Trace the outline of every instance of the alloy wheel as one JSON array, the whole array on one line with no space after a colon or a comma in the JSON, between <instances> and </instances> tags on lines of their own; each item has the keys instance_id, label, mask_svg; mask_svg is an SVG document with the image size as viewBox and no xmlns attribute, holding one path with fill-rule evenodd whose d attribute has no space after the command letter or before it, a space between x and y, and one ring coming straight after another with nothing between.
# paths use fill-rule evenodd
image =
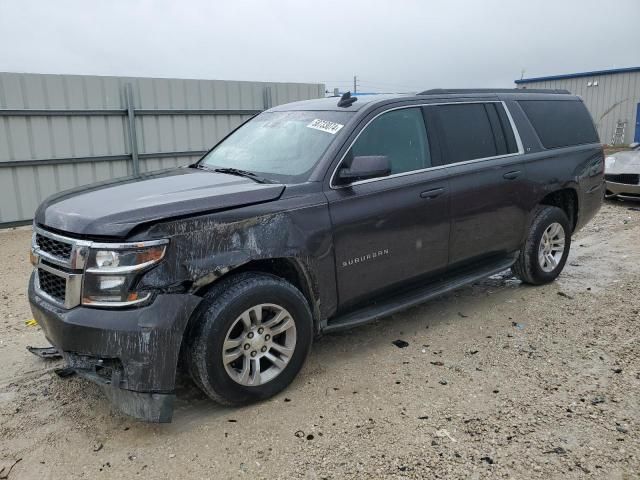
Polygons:
<instances>
[{"instance_id":1,"label":"alloy wheel","mask_svg":"<svg viewBox=\"0 0 640 480\"><path fill-rule=\"evenodd\" d=\"M543 271L548 273L553 271L559 264L562 258L565 246L565 233L564 229L560 223L554 222L545 229L541 238L538 251L538 260L540 267Z\"/></svg>"},{"instance_id":2,"label":"alloy wheel","mask_svg":"<svg viewBox=\"0 0 640 480\"><path fill-rule=\"evenodd\" d=\"M259 386L271 381L285 369L292 357L296 347L296 329L294 320L287 310L277 304L259 304L246 310L236 319L227 332L223 346L222 359L227 374L236 382L244 386Z\"/></svg>"}]
</instances>

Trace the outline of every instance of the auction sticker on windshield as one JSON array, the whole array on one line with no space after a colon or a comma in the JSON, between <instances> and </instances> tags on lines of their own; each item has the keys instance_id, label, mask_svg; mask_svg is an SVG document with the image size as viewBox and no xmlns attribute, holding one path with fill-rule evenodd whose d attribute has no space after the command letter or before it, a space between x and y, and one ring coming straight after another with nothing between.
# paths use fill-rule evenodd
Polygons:
<instances>
[{"instance_id":1,"label":"auction sticker on windshield","mask_svg":"<svg viewBox=\"0 0 640 480\"><path fill-rule=\"evenodd\" d=\"M337 123L325 120L315 119L306 127L326 132L335 135L344 125Z\"/></svg>"}]
</instances>

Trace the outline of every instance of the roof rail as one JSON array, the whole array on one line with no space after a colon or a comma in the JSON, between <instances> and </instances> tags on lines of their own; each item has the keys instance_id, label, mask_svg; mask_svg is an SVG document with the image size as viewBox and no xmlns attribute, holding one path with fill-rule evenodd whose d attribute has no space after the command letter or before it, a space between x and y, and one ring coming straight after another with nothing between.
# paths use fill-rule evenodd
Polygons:
<instances>
[{"instance_id":1,"label":"roof rail","mask_svg":"<svg viewBox=\"0 0 640 480\"><path fill-rule=\"evenodd\" d=\"M567 89L538 89L518 88L514 89L498 88L493 89L489 88L481 88L479 89L431 89L418 93L418 95L434 95L457 94L480 94L503 93L513 93L517 94L532 93L559 94L571 94Z\"/></svg>"}]
</instances>

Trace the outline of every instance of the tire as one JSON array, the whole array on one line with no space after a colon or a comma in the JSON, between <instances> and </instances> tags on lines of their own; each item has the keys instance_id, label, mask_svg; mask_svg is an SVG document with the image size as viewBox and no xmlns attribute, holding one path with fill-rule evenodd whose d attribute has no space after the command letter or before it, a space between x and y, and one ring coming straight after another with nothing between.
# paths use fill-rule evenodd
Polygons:
<instances>
[{"instance_id":1,"label":"tire","mask_svg":"<svg viewBox=\"0 0 640 480\"><path fill-rule=\"evenodd\" d=\"M310 350L313 337L313 322L308 303L300 291L288 282L270 274L248 272L235 275L216 284L208 293L195 313L187 336L185 356L188 370L195 383L211 398L219 403L227 405L242 405L268 398L278 393L288 386L299 372ZM231 363L227 360L238 355ZM228 356L223 362L223 353ZM261 314L262 323L258 318Z\"/></svg>"},{"instance_id":2,"label":"tire","mask_svg":"<svg viewBox=\"0 0 640 480\"><path fill-rule=\"evenodd\" d=\"M571 225L565 212L559 208L552 206L541 205L536 207L525 243L519 254L518 258L512 268L513 273L525 283L536 285L549 283L556 279L563 269L569 253L571 242ZM563 249L559 253L560 236L564 236ZM540 256L541 248L543 252L549 252L549 254ZM548 233L543 241L544 232ZM557 232L557 235L549 236ZM561 230L557 230L557 225Z\"/></svg>"}]
</instances>

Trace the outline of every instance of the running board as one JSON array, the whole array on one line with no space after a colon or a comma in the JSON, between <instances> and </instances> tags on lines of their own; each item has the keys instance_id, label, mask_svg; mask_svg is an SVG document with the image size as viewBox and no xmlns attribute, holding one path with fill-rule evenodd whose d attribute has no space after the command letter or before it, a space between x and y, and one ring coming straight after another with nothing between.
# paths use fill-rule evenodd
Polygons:
<instances>
[{"instance_id":1,"label":"running board","mask_svg":"<svg viewBox=\"0 0 640 480\"><path fill-rule=\"evenodd\" d=\"M467 269L456 274L450 275L444 280L432 282L422 287L415 287L408 291L396 295L381 303L376 303L358 310L329 320L322 330L323 334L353 328L396 313L461 287L498 273L511 267L515 261L515 258L503 258L498 262L494 262L471 269Z\"/></svg>"}]
</instances>

